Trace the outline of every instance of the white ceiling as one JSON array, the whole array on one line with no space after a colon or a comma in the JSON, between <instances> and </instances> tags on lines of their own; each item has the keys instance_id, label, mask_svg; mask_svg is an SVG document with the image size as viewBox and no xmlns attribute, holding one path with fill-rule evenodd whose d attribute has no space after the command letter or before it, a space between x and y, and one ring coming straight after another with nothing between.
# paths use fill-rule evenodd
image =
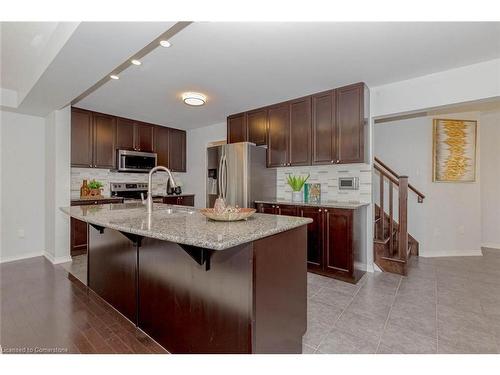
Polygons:
<instances>
[{"instance_id":1,"label":"white ceiling","mask_svg":"<svg viewBox=\"0 0 500 375\"><path fill-rule=\"evenodd\" d=\"M500 23L193 23L172 38L172 48L157 48L143 59L143 66L130 68L123 72L118 81L110 81L77 104L81 107L179 128L189 129L225 121L226 115L359 81L375 86L500 57ZM185 91L200 91L208 95L207 105L198 108L188 107L180 101L180 94Z\"/></svg>"}]
</instances>

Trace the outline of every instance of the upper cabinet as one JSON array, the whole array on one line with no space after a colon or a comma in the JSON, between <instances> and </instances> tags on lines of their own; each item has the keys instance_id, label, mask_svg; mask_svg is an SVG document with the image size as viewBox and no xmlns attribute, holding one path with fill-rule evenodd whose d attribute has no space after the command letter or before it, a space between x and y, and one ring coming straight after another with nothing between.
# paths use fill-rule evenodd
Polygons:
<instances>
[{"instance_id":1,"label":"upper cabinet","mask_svg":"<svg viewBox=\"0 0 500 375\"><path fill-rule=\"evenodd\" d=\"M247 141L248 138L246 121L246 117L244 113L240 114L234 115L227 117L227 131L228 143L234 143Z\"/></svg>"},{"instance_id":2,"label":"upper cabinet","mask_svg":"<svg viewBox=\"0 0 500 375\"><path fill-rule=\"evenodd\" d=\"M145 123L133 120L85 110L77 108L72 108L71 131L71 167L90 167L112 169L116 168L116 150L121 149L157 153L157 164L169 167L173 170L180 172L186 172L186 131Z\"/></svg>"},{"instance_id":3,"label":"upper cabinet","mask_svg":"<svg viewBox=\"0 0 500 375\"><path fill-rule=\"evenodd\" d=\"M337 163L359 163L364 162L364 127L365 123L364 102L365 99L364 94L365 88L364 84L356 84L344 87L336 89L336 116L337 148Z\"/></svg>"},{"instance_id":4,"label":"upper cabinet","mask_svg":"<svg viewBox=\"0 0 500 375\"><path fill-rule=\"evenodd\" d=\"M186 132L181 130L175 129L169 129L169 149L168 166L172 171L179 172L186 172Z\"/></svg>"},{"instance_id":5,"label":"upper cabinet","mask_svg":"<svg viewBox=\"0 0 500 375\"><path fill-rule=\"evenodd\" d=\"M301 166L307 165L326 164L360 163L365 162L365 131L368 100L368 90L364 82L347 86L274 105L231 116L227 118L228 143L247 141L268 146L268 167ZM265 138L266 142L261 141Z\"/></svg>"},{"instance_id":6,"label":"upper cabinet","mask_svg":"<svg viewBox=\"0 0 500 375\"><path fill-rule=\"evenodd\" d=\"M262 145L266 145L267 139L267 129L268 109L261 109L257 110L248 112L246 116L247 126L248 142L252 142L259 146Z\"/></svg>"},{"instance_id":7,"label":"upper cabinet","mask_svg":"<svg viewBox=\"0 0 500 375\"><path fill-rule=\"evenodd\" d=\"M117 122L116 143L117 149L133 150L137 151L152 152L154 151L154 126L149 124L143 123L128 119L118 118Z\"/></svg>"},{"instance_id":8,"label":"upper cabinet","mask_svg":"<svg viewBox=\"0 0 500 375\"><path fill-rule=\"evenodd\" d=\"M77 167L93 167L93 162L92 153L93 141L92 136L93 132L92 113L74 108L72 108L71 121L71 165Z\"/></svg>"},{"instance_id":9,"label":"upper cabinet","mask_svg":"<svg viewBox=\"0 0 500 375\"><path fill-rule=\"evenodd\" d=\"M93 167L100 168L106 168L111 169L115 167L115 147L116 125L116 117L94 113L93 116Z\"/></svg>"}]
</instances>

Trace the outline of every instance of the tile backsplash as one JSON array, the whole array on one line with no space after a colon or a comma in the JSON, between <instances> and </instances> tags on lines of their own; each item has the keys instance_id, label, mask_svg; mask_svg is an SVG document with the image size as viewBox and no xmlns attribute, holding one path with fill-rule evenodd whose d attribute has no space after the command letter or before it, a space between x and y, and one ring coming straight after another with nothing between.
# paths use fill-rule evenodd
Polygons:
<instances>
[{"instance_id":1,"label":"tile backsplash","mask_svg":"<svg viewBox=\"0 0 500 375\"><path fill-rule=\"evenodd\" d=\"M307 183L321 183L321 198L324 200L357 201L367 203L371 203L372 187L371 165L367 164L345 164L343 165L309 166L299 167L277 168L277 198L287 200L291 199L292 190L286 181L287 175L292 174L306 176L310 174ZM338 177L359 177L359 190L338 190Z\"/></svg>"},{"instance_id":2,"label":"tile backsplash","mask_svg":"<svg viewBox=\"0 0 500 375\"><path fill-rule=\"evenodd\" d=\"M80 188L84 179L90 180L94 179L104 183L103 192L103 196L110 196L110 183L115 182L147 182L148 178L148 173L127 173L112 171L107 169L87 168L77 168L73 167L71 170L71 198L78 198L80 194ZM168 179L168 175L165 173L157 173L153 175L153 194L162 194L166 193L166 188ZM184 173L175 173L174 171L173 175L179 185L182 185L182 180Z\"/></svg>"}]
</instances>

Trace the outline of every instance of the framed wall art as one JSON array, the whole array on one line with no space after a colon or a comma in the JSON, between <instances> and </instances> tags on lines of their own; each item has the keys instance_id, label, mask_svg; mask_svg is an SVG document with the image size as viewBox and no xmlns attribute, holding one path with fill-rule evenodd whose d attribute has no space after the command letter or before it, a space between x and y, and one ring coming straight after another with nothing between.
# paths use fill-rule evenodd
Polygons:
<instances>
[{"instance_id":1,"label":"framed wall art","mask_svg":"<svg viewBox=\"0 0 500 375\"><path fill-rule=\"evenodd\" d=\"M446 119L433 119L433 182L474 182L476 178L476 151L477 121L468 120Z\"/></svg>"}]
</instances>

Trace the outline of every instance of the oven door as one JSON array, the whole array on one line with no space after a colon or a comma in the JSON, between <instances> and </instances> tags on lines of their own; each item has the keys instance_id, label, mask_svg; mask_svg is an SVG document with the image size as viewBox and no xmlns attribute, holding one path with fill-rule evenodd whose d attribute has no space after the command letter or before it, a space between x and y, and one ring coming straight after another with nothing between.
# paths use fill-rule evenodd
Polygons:
<instances>
[{"instance_id":1,"label":"oven door","mask_svg":"<svg viewBox=\"0 0 500 375\"><path fill-rule=\"evenodd\" d=\"M125 172L148 172L157 165L157 157L156 153L139 152L135 151L123 150L118 150L117 158L118 160L118 171Z\"/></svg>"}]
</instances>

